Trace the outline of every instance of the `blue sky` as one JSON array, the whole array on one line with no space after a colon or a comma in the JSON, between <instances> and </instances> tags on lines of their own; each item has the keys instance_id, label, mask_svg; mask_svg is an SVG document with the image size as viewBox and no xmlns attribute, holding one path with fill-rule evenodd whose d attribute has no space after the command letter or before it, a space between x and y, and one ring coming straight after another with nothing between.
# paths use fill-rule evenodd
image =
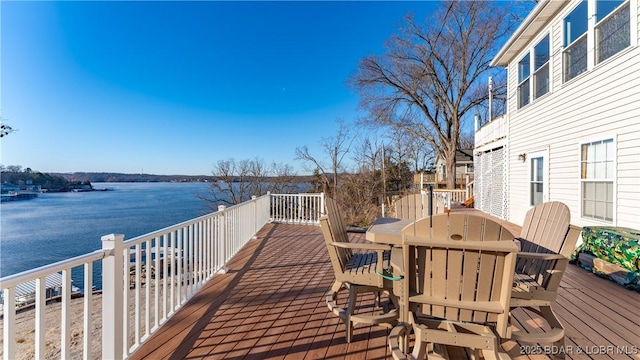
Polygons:
<instances>
[{"instance_id":1,"label":"blue sky","mask_svg":"<svg viewBox=\"0 0 640 360\"><path fill-rule=\"evenodd\" d=\"M348 77L356 71L359 60L368 55L383 53L384 41L397 31L408 11L422 18L436 8L433 2L83 2L1 2L1 117L17 131L0 140L2 149L0 164L19 165L43 172L71 172L76 171L198 175L209 174L218 160L259 158L264 161L291 164L302 175L302 162L294 160L296 147L308 146L311 153L321 157L320 139L336 134L338 117L350 122L358 118L358 95L345 84Z\"/></svg>"}]
</instances>

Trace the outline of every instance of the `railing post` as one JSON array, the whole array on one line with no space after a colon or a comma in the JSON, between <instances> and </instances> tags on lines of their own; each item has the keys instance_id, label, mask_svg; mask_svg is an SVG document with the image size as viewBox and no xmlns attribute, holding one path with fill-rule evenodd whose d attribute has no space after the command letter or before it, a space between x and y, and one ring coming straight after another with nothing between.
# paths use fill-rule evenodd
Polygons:
<instances>
[{"instance_id":1,"label":"railing post","mask_svg":"<svg viewBox=\"0 0 640 360\"><path fill-rule=\"evenodd\" d=\"M16 322L15 287L8 287L3 290L3 299L4 303L3 314L3 359L11 359L15 357L15 336Z\"/></svg>"},{"instance_id":2,"label":"railing post","mask_svg":"<svg viewBox=\"0 0 640 360\"><path fill-rule=\"evenodd\" d=\"M228 269L226 266L226 242L227 244L226 227L227 219L225 211L226 207L223 205L218 205L218 212L223 212L220 220L219 227L219 239L218 237L219 245L219 250L218 259L221 265L216 274L223 274L227 273Z\"/></svg>"},{"instance_id":3,"label":"railing post","mask_svg":"<svg viewBox=\"0 0 640 360\"><path fill-rule=\"evenodd\" d=\"M122 333L123 329L123 297L124 293L123 286L124 283L123 264L124 235L120 234L110 234L102 237L102 249L111 251L102 261L102 282L103 286L102 303L102 359L123 359L124 345Z\"/></svg>"},{"instance_id":4,"label":"railing post","mask_svg":"<svg viewBox=\"0 0 640 360\"><path fill-rule=\"evenodd\" d=\"M273 196L269 190L267 193L267 195L269 198L269 205L268 203L269 209L269 220L270 222L274 222L275 218L274 213Z\"/></svg>"},{"instance_id":5,"label":"railing post","mask_svg":"<svg viewBox=\"0 0 640 360\"><path fill-rule=\"evenodd\" d=\"M321 204L320 214L321 216L325 215L325 194L326 193L322 192L320 194L320 206ZM319 222L319 219L318 220Z\"/></svg>"},{"instance_id":6,"label":"railing post","mask_svg":"<svg viewBox=\"0 0 640 360\"><path fill-rule=\"evenodd\" d=\"M252 231L253 235L252 237L253 239L257 238L258 224L258 217L257 200L256 202L257 197L256 195L252 195L253 215L253 226Z\"/></svg>"}]
</instances>

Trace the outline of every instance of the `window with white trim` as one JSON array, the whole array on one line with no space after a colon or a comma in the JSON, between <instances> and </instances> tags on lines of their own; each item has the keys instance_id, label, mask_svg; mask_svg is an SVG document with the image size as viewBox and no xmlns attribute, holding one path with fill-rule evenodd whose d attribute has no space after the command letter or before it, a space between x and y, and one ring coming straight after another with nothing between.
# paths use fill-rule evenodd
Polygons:
<instances>
[{"instance_id":1,"label":"window with white trim","mask_svg":"<svg viewBox=\"0 0 640 360\"><path fill-rule=\"evenodd\" d=\"M518 109L530 103L530 55L531 54L527 53L518 64L518 83L519 81L518 90Z\"/></svg>"},{"instance_id":2,"label":"window with white trim","mask_svg":"<svg viewBox=\"0 0 640 360\"><path fill-rule=\"evenodd\" d=\"M549 92L550 88L550 73L549 69L550 55L550 46L549 35L547 35L528 51L518 63L518 109L528 104L532 101Z\"/></svg>"},{"instance_id":3,"label":"window with white trim","mask_svg":"<svg viewBox=\"0 0 640 360\"><path fill-rule=\"evenodd\" d=\"M534 89L533 94L535 99L549 92L550 79L549 78L549 71L550 49L549 35L547 35L533 48L534 60L533 64L534 66Z\"/></svg>"},{"instance_id":4,"label":"window with white trim","mask_svg":"<svg viewBox=\"0 0 640 360\"><path fill-rule=\"evenodd\" d=\"M587 0L583 0L568 16L564 18L564 41L563 62L563 78L565 82L570 80L587 70L587 52L588 46L587 41L588 19L588 5Z\"/></svg>"},{"instance_id":5,"label":"window with white trim","mask_svg":"<svg viewBox=\"0 0 640 360\"><path fill-rule=\"evenodd\" d=\"M607 139L605 140L595 141L581 144L580 151L581 195L582 207L581 214L583 218L590 218L613 223L614 181L616 169L614 139Z\"/></svg>"},{"instance_id":6,"label":"window with white trim","mask_svg":"<svg viewBox=\"0 0 640 360\"><path fill-rule=\"evenodd\" d=\"M545 160L544 156L537 156L530 159L530 205L533 206L543 203L545 200L545 175L544 177Z\"/></svg>"},{"instance_id":7,"label":"window with white trim","mask_svg":"<svg viewBox=\"0 0 640 360\"><path fill-rule=\"evenodd\" d=\"M596 42L595 46L596 50L596 64L600 63L624 49L630 46L630 6L629 1L621 0L596 0L596 19L595 32Z\"/></svg>"},{"instance_id":8,"label":"window with white trim","mask_svg":"<svg viewBox=\"0 0 640 360\"><path fill-rule=\"evenodd\" d=\"M563 19L563 81L566 82L585 72L594 66L608 59L614 55L631 46L631 9L630 0L584 0Z\"/></svg>"}]
</instances>

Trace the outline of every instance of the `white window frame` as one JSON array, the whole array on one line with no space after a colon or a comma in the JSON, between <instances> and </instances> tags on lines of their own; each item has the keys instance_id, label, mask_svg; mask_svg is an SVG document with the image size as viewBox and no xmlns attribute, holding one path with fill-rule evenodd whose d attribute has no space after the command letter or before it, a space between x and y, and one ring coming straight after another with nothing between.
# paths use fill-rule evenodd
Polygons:
<instances>
[{"instance_id":1,"label":"white window frame","mask_svg":"<svg viewBox=\"0 0 640 360\"><path fill-rule=\"evenodd\" d=\"M582 34L569 44L564 44L567 36L565 22L567 17L579 7L584 2L582 1L577 2L575 6L568 11L562 18L562 24L561 28L562 34L562 62L561 66L562 72L562 82L566 83L588 72L592 67L593 62L592 57L589 52L593 49L592 42L594 37L593 34L593 24L590 14L592 14L595 6L594 0L584 0L587 6L587 19L583 19L587 22L587 27L586 32ZM586 67L583 71L568 79L566 53L569 48L575 48L577 43L582 41L586 41L586 58L587 62Z\"/></svg>"},{"instance_id":2,"label":"white window frame","mask_svg":"<svg viewBox=\"0 0 640 360\"><path fill-rule=\"evenodd\" d=\"M562 84L570 83L575 79L579 78L602 64L605 64L619 55L638 45L638 37L634 35L638 33L638 5L639 0L627 0L621 4L613 11L602 18L596 23L596 0L585 0L587 4L587 32L570 44L565 47L564 40L567 36L564 24L564 19L581 3L579 2L565 13L561 19L563 24L561 27L562 38L561 49L561 62ZM628 47L619 51L600 62L596 62L597 51L596 36L596 27L615 13L625 6L629 6L630 26L630 43ZM587 49L587 63L585 71L568 79L566 75L565 52L569 47L584 38L582 37L586 37Z\"/></svg>"},{"instance_id":3,"label":"white window frame","mask_svg":"<svg viewBox=\"0 0 640 360\"><path fill-rule=\"evenodd\" d=\"M604 63L608 60L614 57L618 54L624 51L624 48L602 60L598 61L598 57L600 53L601 49L598 48L597 39L596 28L600 27L603 23L609 20L612 16L620 11L623 7L628 6L629 10L630 22L629 27L630 35L629 44L626 48L628 48L633 45L633 41L631 39L634 33L632 32L633 28L630 23L636 18L631 16L633 15L631 9L632 4L630 0L626 0L608 14L601 18L596 22L594 18L593 42L594 46L594 66ZM597 1L594 0L593 9L594 15L596 11L596 6Z\"/></svg>"},{"instance_id":4,"label":"white window frame","mask_svg":"<svg viewBox=\"0 0 640 360\"><path fill-rule=\"evenodd\" d=\"M552 55L551 46L551 36L548 32L538 40L531 49L532 58L531 65L531 91L530 89L531 102L533 102L540 98L541 98L550 93L552 89L552 72L551 59ZM549 48L547 48L549 56L547 60L540 68L536 69L535 58L536 56L535 49L546 37L547 39ZM546 68L547 72L547 91L539 96L537 94L538 80L544 68Z\"/></svg>"},{"instance_id":5,"label":"white window frame","mask_svg":"<svg viewBox=\"0 0 640 360\"><path fill-rule=\"evenodd\" d=\"M552 92L552 80L553 76L551 63L552 57L552 51L551 36L549 31L545 31L543 35L538 37L531 47L526 52L521 55L520 59L517 63L518 68L517 75L518 82L517 91L517 109L523 108L533 103L537 100ZM549 55L548 61L536 70L535 57L535 48L546 38L548 39L549 47L548 51ZM539 96L536 96L536 82L543 68L547 68L548 74L547 80L548 86L548 91ZM528 56L529 58L529 67L528 76L520 81L520 63ZM526 86L528 93L528 98L524 104L522 100L521 89Z\"/></svg>"},{"instance_id":6,"label":"white window frame","mask_svg":"<svg viewBox=\"0 0 640 360\"><path fill-rule=\"evenodd\" d=\"M617 137L613 134L604 134L600 136L588 138L578 143L578 186L579 214L580 218L591 223L605 224L611 226L616 226L617 222L617 213L616 209L617 203L617 159ZM583 145L591 144L599 142L602 142L612 140L613 176L611 179L602 179L582 178L582 149ZM583 187L584 182L595 182L593 180L603 182L612 182L612 213L611 220L602 219L590 216L584 216L584 210Z\"/></svg>"},{"instance_id":7,"label":"white window frame","mask_svg":"<svg viewBox=\"0 0 640 360\"><path fill-rule=\"evenodd\" d=\"M532 207L539 203L534 203L534 199L532 195L532 186L534 182L533 177L532 167L534 159L542 158L543 163L542 172L542 180L543 192L542 203L549 201L549 149L544 149L528 153L526 160L527 166L527 188L529 204L528 205Z\"/></svg>"},{"instance_id":8,"label":"white window frame","mask_svg":"<svg viewBox=\"0 0 640 360\"><path fill-rule=\"evenodd\" d=\"M532 79L532 67L531 65L532 61L531 48L530 50L521 56L520 60L517 64L518 68L518 78L517 97L518 95L517 105L518 109L525 107L531 103ZM529 62L528 66L528 75L520 81L520 64L527 56ZM526 101L522 101L522 90L524 87L527 91L527 97Z\"/></svg>"}]
</instances>

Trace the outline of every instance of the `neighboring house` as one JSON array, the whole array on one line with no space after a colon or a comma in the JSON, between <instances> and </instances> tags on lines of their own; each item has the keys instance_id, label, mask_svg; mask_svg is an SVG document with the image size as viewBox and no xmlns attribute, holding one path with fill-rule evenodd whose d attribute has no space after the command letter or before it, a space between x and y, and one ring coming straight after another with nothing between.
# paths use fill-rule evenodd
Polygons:
<instances>
[{"instance_id":1,"label":"neighboring house","mask_svg":"<svg viewBox=\"0 0 640 360\"><path fill-rule=\"evenodd\" d=\"M608 225L640 229L640 93L639 0L594 0L544 1L539 3L493 59L492 65L506 67L508 71L508 95L507 112L503 117L492 120L476 131L475 157L476 165L475 188L475 207L516 224L522 223L526 212L534 205L547 201L561 201L571 208L572 223L581 226Z\"/></svg>"},{"instance_id":2,"label":"neighboring house","mask_svg":"<svg viewBox=\"0 0 640 360\"><path fill-rule=\"evenodd\" d=\"M474 177L474 168L473 149L466 149L460 150L459 148L456 152L455 160L456 162L456 184L463 187L467 184L467 180L472 181ZM438 184L442 184L446 183L447 176L446 169L446 165L445 161L442 157L438 156L435 163L436 181Z\"/></svg>"}]
</instances>

